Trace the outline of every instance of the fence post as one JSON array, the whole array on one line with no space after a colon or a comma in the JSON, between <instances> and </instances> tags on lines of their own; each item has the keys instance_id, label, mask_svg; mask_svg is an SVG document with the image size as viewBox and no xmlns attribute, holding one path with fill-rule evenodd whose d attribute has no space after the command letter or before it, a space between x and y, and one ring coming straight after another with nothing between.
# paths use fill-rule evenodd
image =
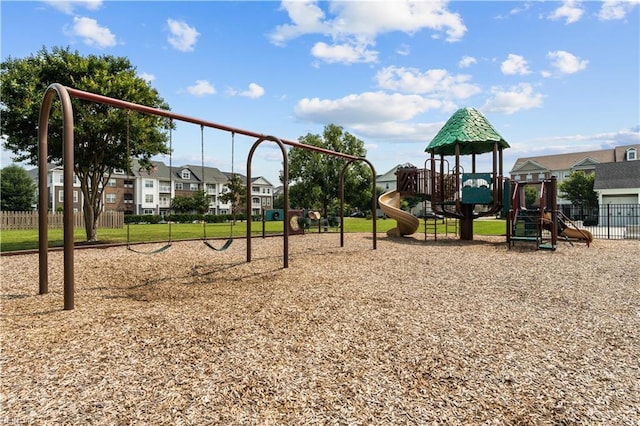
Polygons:
<instances>
[{"instance_id":1,"label":"fence post","mask_svg":"<svg viewBox=\"0 0 640 426\"><path fill-rule=\"evenodd\" d=\"M607 204L607 239L610 239L610 204Z\"/></svg>"}]
</instances>

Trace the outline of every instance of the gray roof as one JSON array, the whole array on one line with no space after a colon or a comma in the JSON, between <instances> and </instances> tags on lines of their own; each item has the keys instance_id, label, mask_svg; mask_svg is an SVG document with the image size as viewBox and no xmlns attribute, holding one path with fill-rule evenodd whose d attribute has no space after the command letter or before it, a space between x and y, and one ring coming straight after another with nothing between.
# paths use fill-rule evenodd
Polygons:
<instances>
[{"instance_id":1,"label":"gray roof","mask_svg":"<svg viewBox=\"0 0 640 426\"><path fill-rule=\"evenodd\" d=\"M202 165L192 165L188 164L180 167L179 170L185 169L185 168L189 169L196 178L202 181L203 180L207 183L220 183L224 184L227 183L228 179L225 173L221 172L218 168L204 166L204 177L203 174L203 169Z\"/></svg>"},{"instance_id":2,"label":"gray roof","mask_svg":"<svg viewBox=\"0 0 640 426\"><path fill-rule=\"evenodd\" d=\"M576 166L587 161L594 163L598 163L621 162L625 160L625 151L631 148L637 148L640 152L640 143L633 145L626 145L613 148L593 151L579 152L528 157L521 157L517 159L510 172L511 173L516 173L527 163L533 163L539 165L541 170L557 171L560 170L570 170Z\"/></svg>"},{"instance_id":3,"label":"gray roof","mask_svg":"<svg viewBox=\"0 0 640 426\"><path fill-rule=\"evenodd\" d=\"M614 162L597 164L595 167L595 173L594 190L625 188L640 188L640 160L632 161Z\"/></svg>"}]
</instances>

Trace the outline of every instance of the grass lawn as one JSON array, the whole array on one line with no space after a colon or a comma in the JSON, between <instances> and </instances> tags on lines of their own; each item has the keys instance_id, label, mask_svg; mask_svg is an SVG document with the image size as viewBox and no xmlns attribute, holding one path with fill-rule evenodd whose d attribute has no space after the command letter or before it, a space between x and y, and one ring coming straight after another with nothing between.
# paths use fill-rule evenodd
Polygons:
<instances>
[{"instance_id":1,"label":"grass lawn","mask_svg":"<svg viewBox=\"0 0 640 426\"><path fill-rule=\"evenodd\" d=\"M98 230L98 239L103 243L122 243L127 242L127 232L129 232L129 241L134 242L168 241L169 237L169 224L136 224L120 229L110 229L104 228ZM0 251L7 251L30 250L38 248L38 229L32 230L3 230L0 234ZM211 239L232 237L237 238L246 236L246 222L236 222L236 224L222 223L206 224L206 236ZM204 228L202 224L171 224L171 240L196 239L203 238ZM475 220L474 225L474 235L505 235L505 220ZM372 220L357 218L345 218L345 232L354 233L372 232ZM63 243L63 229L49 229L48 235L49 247L61 247ZM283 222L265 222L265 234L281 234L283 230ZM378 219L377 224L377 231L383 233L396 226L396 221L392 219ZM84 229L78 227L74 232L74 241L79 242L86 241ZM257 236L262 235L262 222L252 222L252 235ZM436 225L438 234L445 234L445 224L440 222ZM416 232L420 235L424 233L424 221L420 220L420 226ZM433 222L428 222L427 229L429 234L433 234ZM455 232L455 221L450 221L449 233ZM319 232L317 227L312 226L309 232ZM339 228L330 228L328 232L338 232Z\"/></svg>"}]
</instances>

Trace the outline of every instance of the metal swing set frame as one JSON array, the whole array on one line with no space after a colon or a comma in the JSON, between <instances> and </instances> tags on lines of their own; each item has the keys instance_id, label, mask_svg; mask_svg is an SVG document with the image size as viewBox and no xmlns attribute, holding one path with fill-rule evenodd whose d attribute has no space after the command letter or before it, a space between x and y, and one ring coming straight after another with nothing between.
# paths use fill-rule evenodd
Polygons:
<instances>
[{"instance_id":1,"label":"metal swing set frame","mask_svg":"<svg viewBox=\"0 0 640 426\"><path fill-rule=\"evenodd\" d=\"M48 191L47 184L48 132L49 118L53 101L56 95L60 100L62 110L63 176L63 254L64 310L73 310L75 303L73 196L74 146L74 124L71 97L93 102L110 105L115 107L163 117L257 138L250 150L247 159L247 183L252 181L251 165L254 153L260 144L266 141L275 142L279 147L283 157L283 190L285 211L289 210L289 196L288 157L285 145L296 148L309 150L347 160L340 173L340 203L341 207L340 246L344 247L344 178L347 170L351 164L361 161L368 165L372 174L372 211L376 212L376 173L373 164L365 158L355 156L279 138L167 111L100 95L65 86L59 83L53 83L47 87L42 100L38 125L38 182L39 194L38 198L39 230L39 294L48 294ZM247 227L246 240L246 261L251 263L252 246L251 225L252 221L249 213L246 222ZM283 267L288 269L289 241L289 230L285 225L283 243ZM372 249L377 249L377 237L376 214L372 220ZM247 190L246 203L247 212L251 211L251 193Z\"/></svg>"}]
</instances>

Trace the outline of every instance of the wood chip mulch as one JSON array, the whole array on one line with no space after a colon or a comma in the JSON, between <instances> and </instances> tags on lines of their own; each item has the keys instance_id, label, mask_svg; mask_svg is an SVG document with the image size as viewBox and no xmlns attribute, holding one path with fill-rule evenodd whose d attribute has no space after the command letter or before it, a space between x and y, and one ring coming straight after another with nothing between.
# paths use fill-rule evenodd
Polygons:
<instances>
[{"instance_id":1,"label":"wood chip mulch","mask_svg":"<svg viewBox=\"0 0 640 426\"><path fill-rule=\"evenodd\" d=\"M640 242L597 240L590 246L560 242L557 251L536 251L523 242L508 250L503 238L482 237L468 243L448 238L425 241L422 234L396 240L380 233L377 250L372 250L371 234L348 234L341 249L338 234L291 236L289 269L282 269L282 238L253 239L253 262L245 263L246 241L237 239L226 252L214 252L199 242L177 242L168 251L152 256L132 253L123 248L77 250L75 254L76 310L62 311L62 253L49 254L50 293L38 296L38 254L2 257L0 293L0 424L74 425L337 424L579 424L640 425Z\"/></svg>"}]
</instances>

